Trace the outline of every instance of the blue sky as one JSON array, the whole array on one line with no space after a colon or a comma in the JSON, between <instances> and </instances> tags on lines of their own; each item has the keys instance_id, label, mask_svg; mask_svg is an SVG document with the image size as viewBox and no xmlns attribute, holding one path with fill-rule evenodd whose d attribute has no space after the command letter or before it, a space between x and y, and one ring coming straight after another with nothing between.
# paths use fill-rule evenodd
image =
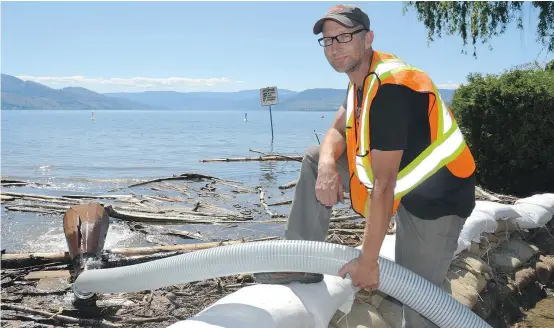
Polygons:
<instances>
[{"instance_id":1,"label":"blue sky","mask_svg":"<svg viewBox=\"0 0 554 328\"><path fill-rule=\"evenodd\" d=\"M68 86L81 86L100 92L163 90L190 91L232 91L273 86L295 90L314 88L346 88L347 76L334 71L327 62L312 30L313 25L335 2L59 2L55 3L35 2L3 2L1 22L1 72L39 82L57 88ZM408 62L428 72L437 85L444 87L451 87L465 82L469 72L498 73L512 66L535 60L544 61L554 58L554 54L545 54L536 40L537 13L528 11L524 17L524 32L518 31L513 24L505 34L492 40L493 51L486 45L478 46L478 59L473 58L471 46L467 47L468 55L461 54L463 40L456 36L445 36L428 45L424 27L413 10L403 15L403 2L357 2L369 14L375 35L374 49L395 53Z\"/></svg>"}]
</instances>

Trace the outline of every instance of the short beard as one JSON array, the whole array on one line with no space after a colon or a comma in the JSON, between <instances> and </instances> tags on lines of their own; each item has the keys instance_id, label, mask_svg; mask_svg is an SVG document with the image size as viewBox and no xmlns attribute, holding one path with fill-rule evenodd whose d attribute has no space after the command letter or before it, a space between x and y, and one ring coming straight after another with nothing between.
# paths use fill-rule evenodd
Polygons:
<instances>
[{"instance_id":1,"label":"short beard","mask_svg":"<svg viewBox=\"0 0 554 328\"><path fill-rule=\"evenodd\" d=\"M339 70L339 68L334 65L332 61L329 61L330 64L333 68L336 71L340 73L350 73L355 71L359 69L361 65L362 61L362 59L360 59L353 64L349 66L343 71L344 70Z\"/></svg>"},{"instance_id":2,"label":"short beard","mask_svg":"<svg viewBox=\"0 0 554 328\"><path fill-rule=\"evenodd\" d=\"M362 63L362 59L359 59L357 62L352 65L347 69L346 68L345 73L351 73L355 72L360 68Z\"/></svg>"}]
</instances>

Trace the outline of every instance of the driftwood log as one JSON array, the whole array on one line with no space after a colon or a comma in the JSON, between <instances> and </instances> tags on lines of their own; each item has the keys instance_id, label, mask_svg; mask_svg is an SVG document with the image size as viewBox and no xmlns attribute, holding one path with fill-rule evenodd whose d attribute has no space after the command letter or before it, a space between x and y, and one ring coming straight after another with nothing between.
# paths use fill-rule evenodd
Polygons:
<instances>
[{"instance_id":1,"label":"driftwood log","mask_svg":"<svg viewBox=\"0 0 554 328\"><path fill-rule=\"evenodd\" d=\"M170 222L191 223L208 224L229 223L229 220L238 221L248 221L253 217L241 215L240 213L206 204L201 206L214 210L210 212L202 212L198 211L199 202L194 208L189 209L178 207L150 207L137 201L131 202L134 206L114 205L101 201L97 202L106 207L110 216L116 218L129 221L137 221L160 222L166 223ZM16 199L29 200L35 200L39 203L27 204L13 204L5 205L5 208L10 211L27 212L32 212L44 214L58 214L63 213L72 206L84 203L65 198L50 198L53 196L39 195L33 195L13 193L9 195L2 195L6 201L12 201ZM143 196L146 198L151 196Z\"/></svg>"},{"instance_id":2,"label":"driftwood log","mask_svg":"<svg viewBox=\"0 0 554 328\"><path fill-rule=\"evenodd\" d=\"M130 185L126 188L141 186L153 183L166 181L177 180L206 180L204 179L211 180L223 180L216 177L201 174L191 173L186 173L179 175L175 175L171 177L167 177L150 180Z\"/></svg>"},{"instance_id":3,"label":"driftwood log","mask_svg":"<svg viewBox=\"0 0 554 328\"><path fill-rule=\"evenodd\" d=\"M27 313L29 314L38 315L64 323L77 324L80 326L103 327L121 327L121 325L115 324L105 320L84 319L71 317L64 315L53 313L47 311L34 309L13 304L9 304L1 303L1 310L9 310Z\"/></svg>"},{"instance_id":4,"label":"driftwood log","mask_svg":"<svg viewBox=\"0 0 554 328\"><path fill-rule=\"evenodd\" d=\"M297 185L297 181L295 180L280 186L278 188L283 190L285 189L289 189L295 187Z\"/></svg>"},{"instance_id":5,"label":"driftwood log","mask_svg":"<svg viewBox=\"0 0 554 328\"><path fill-rule=\"evenodd\" d=\"M268 237L259 239L247 240L236 240L216 242L196 243L192 244L161 246L105 249L104 254L110 254L130 256L139 255L148 255L167 252L187 252L211 248L221 246L251 242L280 239L277 237ZM65 264L70 263L70 257L68 252L50 252L46 253L6 253L1 255L1 263L2 267L19 267L54 262L59 262Z\"/></svg>"},{"instance_id":6,"label":"driftwood log","mask_svg":"<svg viewBox=\"0 0 554 328\"><path fill-rule=\"evenodd\" d=\"M354 214L352 215L348 215L337 217L332 217L329 222L349 221L348 220L362 219L363 217L358 214Z\"/></svg>"},{"instance_id":7,"label":"driftwood log","mask_svg":"<svg viewBox=\"0 0 554 328\"><path fill-rule=\"evenodd\" d=\"M3 195L10 196L15 198L19 198L35 200L60 201L64 201L73 204L78 204L79 202L74 199L63 197L52 196L35 194L20 193L14 192L2 192Z\"/></svg>"},{"instance_id":8,"label":"driftwood log","mask_svg":"<svg viewBox=\"0 0 554 328\"><path fill-rule=\"evenodd\" d=\"M223 220L224 216L219 217L219 220L210 220L205 216L199 215L197 212L193 215L180 215L172 216L143 212L144 213L134 212L128 212L117 209L110 205L106 205L105 207L111 217L129 221L148 222L173 223L175 222L182 223L212 224L241 223L247 222L247 221L252 219L248 217L234 217L229 219Z\"/></svg>"},{"instance_id":9,"label":"driftwood log","mask_svg":"<svg viewBox=\"0 0 554 328\"><path fill-rule=\"evenodd\" d=\"M281 201L270 204L267 205L269 206L277 206L288 205L292 204L292 200L283 200L285 201Z\"/></svg>"},{"instance_id":10,"label":"driftwood log","mask_svg":"<svg viewBox=\"0 0 554 328\"><path fill-rule=\"evenodd\" d=\"M0 194L0 201L11 201L15 199L15 197L11 196L3 195L5 194Z\"/></svg>"},{"instance_id":11,"label":"driftwood log","mask_svg":"<svg viewBox=\"0 0 554 328\"><path fill-rule=\"evenodd\" d=\"M47 209L37 206L6 206L6 209L11 211L24 212L33 212L43 214L57 214L65 212L65 210L51 209Z\"/></svg>"},{"instance_id":12,"label":"driftwood log","mask_svg":"<svg viewBox=\"0 0 554 328\"><path fill-rule=\"evenodd\" d=\"M136 223L134 224L130 224L131 229L134 231L138 231L147 234L162 234L182 237L187 239L204 240L204 237L198 232L192 232L183 230L171 229L166 228L162 226L154 225L145 225Z\"/></svg>"},{"instance_id":13,"label":"driftwood log","mask_svg":"<svg viewBox=\"0 0 554 328\"><path fill-rule=\"evenodd\" d=\"M293 156L293 157L285 155L277 154L269 154L256 150L250 149L249 147L249 151L252 152L258 153L263 155L264 156L281 156L290 159L290 160L302 162L302 156L300 160L298 160L298 156Z\"/></svg>"},{"instance_id":14,"label":"driftwood log","mask_svg":"<svg viewBox=\"0 0 554 328\"><path fill-rule=\"evenodd\" d=\"M0 183L2 187L14 187L31 185L40 186L50 186L50 184L34 182L22 181L18 180L2 179L1 178Z\"/></svg>"},{"instance_id":15,"label":"driftwood log","mask_svg":"<svg viewBox=\"0 0 554 328\"><path fill-rule=\"evenodd\" d=\"M200 162L237 162L258 161L295 161L302 162L302 156L295 156L273 155L267 155L269 156L251 157L224 158L206 159L201 159Z\"/></svg>"}]
</instances>

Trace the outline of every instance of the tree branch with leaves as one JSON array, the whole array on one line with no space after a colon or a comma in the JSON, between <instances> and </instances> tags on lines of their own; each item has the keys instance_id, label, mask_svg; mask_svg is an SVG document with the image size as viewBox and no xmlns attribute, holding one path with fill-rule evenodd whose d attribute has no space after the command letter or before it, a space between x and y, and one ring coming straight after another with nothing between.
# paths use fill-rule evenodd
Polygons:
<instances>
[{"instance_id":1,"label":"tree branch with leaves","mask_svg":"<svg viewBox=\"0 0 554 328\"><path fill-rule=\"evenodd\" d=\"M488 2L478 1L474 2L466 1L430 2L408 1L403 8L404 15L411 8L415 9L419 21L424 23L428 33L428 41L433 42L435 37L441 38L444 31L448 35L461 35L464 49L469 40L473 47L473 56L477 58L477 42L484 44L488 43L491 49L490 40L494 37L503 34L508 26L515 21L517 28L523 30L523 2L519 1ZM554 52L554 1L534 1L529 3L534 8L539 9L537 29L537 41L545 47L548 52ZM468 52L462 49L463 54Z\"/></svg>"}]
</instances>

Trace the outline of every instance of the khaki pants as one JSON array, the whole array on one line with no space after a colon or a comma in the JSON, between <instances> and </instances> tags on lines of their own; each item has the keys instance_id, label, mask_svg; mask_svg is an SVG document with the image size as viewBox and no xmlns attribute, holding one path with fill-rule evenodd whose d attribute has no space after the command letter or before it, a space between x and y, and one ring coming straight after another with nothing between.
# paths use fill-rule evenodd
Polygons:
<instances>
[{"instance_id":1,"label":"khaki pants","mask_svg":"<svg viewBox=\"0 0 554 328\"><path fill-rule=\"evenodd\" d=\"M396 247L395 258L397 263L418 274L432 283L440 286L450 294L450 285L445 278L457 246L457 240L466 219L453 215L442 217L436 220L421 220L410 213L401 205L397 213L396 226ZM319 147L315 146L308 149L305 153L285 232L285 239L294 240L307 240L324 241L328 231L331 213L331 208L326 207L319 203L315 196L315 185L317 178L317 174L319 155ZM404 305L402 328L437 327L435 325L408 307ZM344 153L337 163L337 168L344 186L345 190L349 190L349 182L348 161Z\"/></svg>"}]
</instances>

